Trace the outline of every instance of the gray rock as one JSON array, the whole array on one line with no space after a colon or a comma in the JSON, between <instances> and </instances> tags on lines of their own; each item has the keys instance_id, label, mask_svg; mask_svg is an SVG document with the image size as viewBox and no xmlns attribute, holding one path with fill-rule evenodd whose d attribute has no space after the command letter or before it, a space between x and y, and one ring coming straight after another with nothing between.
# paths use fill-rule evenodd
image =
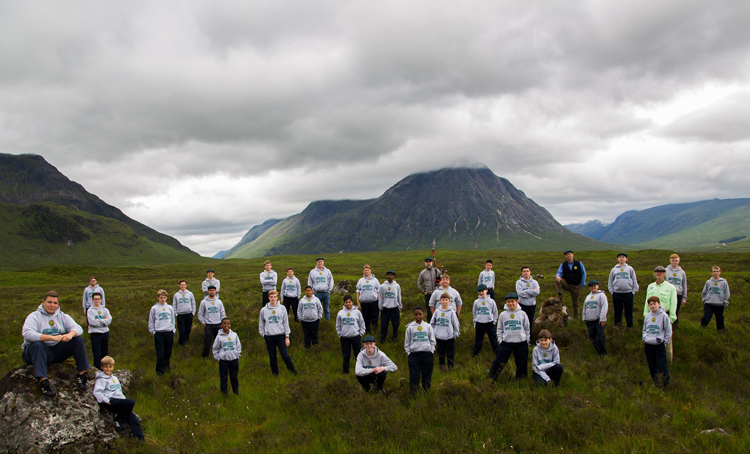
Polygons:
<instances>
[{"instance_id":1,"label":"gray rock","mask_svg":"<svg viewBox=\"0 0 750 454\"><path fill-rule=\"evenodd\" d=\"M695 436L708 435L714 435L731 437L731 435L723 429L721 428L713 428L715 429L705 430L700 432Z\"/></svg>"},{"instance_id":2,"label":"gray rock","mask_svg":"<svg viewBox=\"0 0 750 454\"><path fill-rule=\"evenodd\" d=\"M131 437L130 427L116 428L112 413L100 410L97 401L93 396L94 372L89 370L87 392L78 391L75 381L76 369L74 365L63 363L49 365L49 377L51 384L57 394L53 399L43 396L33 375L33 366L23 366L13 370L0 380L0 425L3 429L0 433L0 452L45 453L65 451L97 452L120 436ZM120 369L113 373L122 381L123 388L127 388L132 378L130 371Z\"/></svg>"}]
</instances>

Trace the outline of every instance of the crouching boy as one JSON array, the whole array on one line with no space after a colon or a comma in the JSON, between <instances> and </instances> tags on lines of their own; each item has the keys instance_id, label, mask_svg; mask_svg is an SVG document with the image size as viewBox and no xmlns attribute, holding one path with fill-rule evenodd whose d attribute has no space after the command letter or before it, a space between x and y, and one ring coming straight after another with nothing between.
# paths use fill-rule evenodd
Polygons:
<instances>
[{"instance_id":1,"label":"crouching boy","mask_svg":"<svg viewBox=\"0 0 750 454\"><path fill-rule=\"evenodd\" d=\"M223 318L221 322L221 330L218 334L213 344L212 350L214 358L219 362L220 386L221 391L225 396L228 394L227 379L229 377L233 391L235 395L239 395L239 389L238 376L239 364L238 360L241 354L241 343L237 334L231 330L231 324L229 318Z\"/></svg>"},{"instance_id":2,"label":"crouching boy","mask_svg":"<svg viewBox=\"0 0 750 454\"><path fill-rule=\"evenodd\" d=\"M530 341L530 324L526 313L518 307L518 297L516 293L510 293L505 296L505 304L504 311L499 315L497 327L497 335L499 342L496 357L493 362L487 378L491 378L495 383L512 353L516 366L516 378L527 378L528 345Z\"/></svg>"},{"instance_id":3,"label":"crouching boy","mask_svg":"<svg viewBox=\"0 0 750 454\"><path fill-rule=\"evenodd\" d=\"M133 411L135 401L124 396L119 379L112 374L115 362L113 358L109 356L105 356L100 360L101 370L96 374L93 395L99 403L100 407L110 412L115 413L115 419L118 421L127 422L130 426L133 436L141 441L145 440L138 416Z\"/></svg>"},{"instance_id":4,"label":"crouching boy","mask_svg":"<svg viewBox=\"0 0 750 454\"><path fill-rule=\"evenodd\" d=\"M376 386L376 391L383 392L383 385L388 372L395 372L397 368L396 364L392 361L382 352L375 346L375 338L369 335L364 337L363 342L364 347L357 356L355 370L356 378L366 392L370 391L373 384Z\"/></svg>"},{"instance_id":5,"label":"crouching boy","mask_svg":"<svg viewBox=\"0 0 750 454\"><path fill-rule=\"evenodd\" d=\"M650 311L644 319L642 339L644 344L644 350L650 373L653 380L658 384L663 383L664 387L668 385L670 381L670 376L667 361L667 354L665 345L668 344L672 335L672 326L668 315L661 306L660 299L656 296L650 296L647 301Z\"/></svg>"},{"instance_id":6,"label":"crouching boy","mask_svg":"<svg viewBox=\"0 0 750 454\"><path fill-rule=\"evenodd\" d=\"M543 328L538 335L538 340L532 354L532 363L533 379L538 386L546 386L552 380L556 386L559 386L564 367L560 363L560 359L559 350L555 343L549 330Z\"/></svg>"}]
</instances>

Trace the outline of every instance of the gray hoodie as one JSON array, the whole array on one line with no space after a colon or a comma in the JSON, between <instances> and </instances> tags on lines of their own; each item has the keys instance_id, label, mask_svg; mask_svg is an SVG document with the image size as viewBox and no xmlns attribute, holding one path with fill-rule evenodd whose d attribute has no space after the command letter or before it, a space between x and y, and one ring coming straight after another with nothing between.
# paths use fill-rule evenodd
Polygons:
<instances>
[{"instance_id":1,"label":"gray hoodie","mask_svg":"<svg viewBox=\"0 0 750 454\"><path fill-rule=\"evenodd\" d=\"M322 319L323 314L323 308L321 302L317 297L313 296L309 298L305 295L299 302L297 310L297 316L300 321L311 322Z\"/></svg>"},{"instance_id":2,"label":"gray hoodie","mask_svg":"<svg viewBox=\"0 0 750 454\"><path fill-rule=\"evenodd\" d=\"M607 322L608 303L606 293L602 290L597 290L597 291L588 295L584 300L582 312L582 319L585 321L592 321Z\"/></svg>"},{"instance_id":3,"label":"gray hoodie","mask_svg":"<svg viewBox=\"0 0 750 454\"><path fill-rule=\"evenodd\" d=\"M460 333L460 327L458 318L455 311L449 307L448 309L442 309L442 307L436 310L431 319L430 324L432 327L436 339L445 340L453 339L459 337Z\"/></svg>"},{"instance_id":4,"label":"gray hoodie","mask_svg":"<svg viewBox=\"0 0 750 454\"><path fill-rule=\"evenodd\" d=\"M668 265L666 269L665 279L675 287L678 296L687 296L687 285L686 274L683 269L679 266L675 269Z\"/></svg>"},{"instance_id":5,"label":"gray hoodie","mask_svg":"<svg viewBox=\"0 0 750 454\"><path fill-rule=\"evenodd\" d=\"M459 292L450 286L449 285L448 289L443 289L442 287L438 287L432 294L429 302L429 306L436 308L436 311L440 306L440 298L443 293L447 292L450 296L450 307L456 311L458 306L462 306L462 301Z\"/></svg>"},{"instance_id":6,"label":"gray hoodie","mask_svg":"<svg viewBox=\"0 0 750 454\"><path fill-rule=\"evenodd\" d=\"M31 343L40 341L41 335L63 335L75 330L78 336L83 335L83 328L79 325L68 315L62 312L58 306L54 314L49 314L44 308L41 303L36 310L26 317L22 330L24 341L22 348ZM49 346L55 345L60 341L48 341L43 342Z\"/></svg>"},{"instance_id":7,"label":"gray hoodie","mask_svg":"<svg viewBox=\"0 0 750 454\"><path fill-rule=\"evenodd\" d=\"M282 299L286 297L299 298L301 297L301 285L299 281L295 275L291 279L287 277L282 280L280 293Z\"/></svg>"},{"instance_id":8,"label":"gray hoodie","mask_svg":"<svg viewBox=\"0 0 750 454\"><path fill-rule=\"evenodd\" d=\"M104 307L106 303L104 290L97 284L96 286L92 287L90 285L85 288L83 293L82 302L83 311L87 311L93 304L92 298L92 294L96 292L101 293L102 301L101 305Z\"/></svg>"},{"instance_id":9,"label":"gray hoodie","mask_svg":"<svg viewBox=\"0 0 750 454\"><path fill-rule=\"evenodd\" d=\"M183 291L179 290L173 295L173 302L172 306L175 308L176 314L180 315L183 314L191 314L195 315L196 309L196 302L193 293L188 290Z\"/></svg>"},{"instance_id":10,"label":"gray hoodie","mask_svg":"<svg viewBox=\"0 0 750 454\"><path fill-rule=\"evenodd\" d=\"M206 297L201 301L198 313L198 319L201 324L220 324L222 319L225 318L226 314L222 301L217 297L213 299Z\"/></svg>"},{"instance_id":11,"label":"gray hoodie","mask_svg":"<svg viewBox=\"0 0 750 454\"><path fill-rule=\"evenodd\" d=\"M414 320L406 326L404 347L407 354L408 355L414 352L427 352L434 353L436 341L432 327L430 324L423 320L419 325Z\"/></svg>"},{"instance_id":12,"label":"gray hoodie","mask_svg":"<svg viewBox=\"0 0 750 454\"><path fill-rule=\"evenodd\" d=\"M261 310L259 318L259 332L262 337L284 334L288 338L290 334L290 330L286 308L277 302L277 304L274 308L269 301Z\"/></svg>"},{"instance_id":13,"label":"gray hoodie","mask_svg":"<svg viewBox=\"0 0 750 454\"><path fill-rule=\"evenodd\" d=\"M94 396L99 403L109 403L111 398L120 399L124 399L126 398L122 391L122 386L120 381L114 374L108 375L102 371L98 371L95 377L95 381L93 393Z\"/></svg>"},{"instance_id":14,"label":"gray hoodie","mask_svg":"<svg viewBox=\"0 0 750 454\"><path fill-rule=\"evenodd\" d=\"M329 293L333 290L334 282L331 272L325 267L321 270L316 267L310 271L308 278L308 285L312 287L315 292L324 292Z\"/></svg>"},{"instance_id":15,"label":"gray hoodie","mask_svg":"<svg viewBox=\"0 0 750 454\"><path fill-rule=\"evenodd\" d=\"M239 338L235 332L230 329L229 333L227 334L222 330L220 330L215 339L212 347L213 355L216 360L229 361L235 360L239 358L241 354L241 343Z\"/></svg>"},{"instance_id":16,"label":"gray hoodie","mask_svg":"<svg viewBox=\"0 0 750 454\"><path fill-rule=\"evenodd\" d=\"M610 272L608 280L608 289L610 293L630 293L634 294L638 292L639 287L634 269L627 264L621 265L618 263Z\"/></svg>"},{"instance_id":17,"label":"gray hoodie","mask_svg":"<svg viewBox=\"0 0 750 454\"><path fill-rule=\"evenodd\" d=\"M532 368L533 372L542 377L545 381L549 382L550 378L545 371L557 364L560 364L560 359L559 350L554 341L551 339L549 348L546 349L542 348L540 342L537 342L535 348L532 353Z\"/></svg>"},{"instance_id":18,"label":"gray hoodie","mask_svg":"<svg viewBox=\"0 0 750 454\"><path fill-rule=\"evenodd\" d=\"M488 289L494 289L495 285L495 274L493 270L488 271L486 270L481 271L479 275L477 285L485 284Z\"/></svg>"},{"instance_id":19,"label":"gray hoodie","mask_svg":"<svg viewBox=\"0 0 750 454\"><path fill-rule=\"evenodd\" d=\"M211 279L206 278L202 283L202 291L205 297L208 293L208 287L212 285L216 287L216 290L217 296L220 291L220 282L219 280L215 278Z\"/></svg>"},{"instance_id":20,"label":"gray hoodie","mask_svg":"<svg viewBox=\"0 0 750 454\"><path fill-rule=\"evenodd\" d=\"M498 317L497 332L498 342L518 343L523 342L530 343L530 324L526 313L517 305L516 311L511 311L506 304L504 310Z\"/></svg>"},{"instance_id":21,"label":"gray hoodie","mask_svg":"<svg viewBox=\"0 0 750 454\"><path fill-rule=\"evenodd\" d=\"M518 303L525 306L536 306L536 298L540 293L540 287L537 281L533 279L525 280L522 276L516 283L516 292L519 298Z\"/></svg>"},{"instance_id":22,"label":"gray hoodie","mask_svg":"<svg viewBox=\"0 0 750 454\"><path fill-rule=\"evenodd\" d=\"M163 305L157 302L151 309L149 315L148 328L150 333L154 334L157 332L176 332L175 314L172 306L165 303Z\"/></svg>"},{"instance_id":23,"label":"gray hoodie","mask_svg":"<svg viewBox=\"0 0 750 454\"><path fill-rule=\"evenodd\" d=\"M704 304L719 306L728 306L729 303L730 293L729 287L727 282L723 277L716 280L713 277L705 283L702 293L702 300Z\"/></svg>"},{"instance_id":24,"label":"gray hoodie","mask_svg":"<svg viewBox=\"0 0 750 454\"><path fill-rule=\"evenodd\" d=\"M380 284L375 276L371 274L369 278L364 277L360 278L356 286L356 290L359 295L359 299L360 303L369 303L378 301Z\"/></svg>"},{"instance_id":25,"label":"gray hoodie","mask_svg":"<svg viewBox=\"0 0 750 454\"><path fill-rule=\"evenodd\" d=\"M386 279L380 286L378 302L379 301L379 310L396 308L400 309L403 307L401 297L401 289L399 284L395 280L390 284Z\"/></svg>"},{"instance_id":26,"label":"gray hoodie","mask_svg":"<svg viewBox=\"0 0 750 454\"><path fill-rule=\"evenodd\" d=\"M642 341L646 344L654 345L663 344L668 344L672 334L672 328L669 316L662 307L660 307L655 315L651 310L644 318Z\"/></svg>"},{"instance_id":27,"label":"gray hoodie","mask_svg":"<svg viewBox=\"0 0 750 454\"><path fill-rule=\"evenodd\" d=\"M272 270L268 272L264 270L259 276L262 287L262 292L268 292L276 289L278 277L276 272Z\"/></svg>"},{"instance_id":28,"label":"gray hoodie","mask_svg":"<svg viewBox=\"0 0 750 454\"><path fill-rule=\"evenodd\" d=\"M95 306L91 306L87 311L88 333L104 333L109 331L109 326L112 320L112 318L108 309L103 307L97 308Z\"/></svg>"},{"instance_id":29,"label":"gray hoodie","mask_svg":"<svg viewBox=\"0 0 750 454\"><path fill-rule=\"evenodd\" d=\"M474 325L476 328L476 323L496 323L498 316L497 306L494 300L488 296L484 298L477 298L474 303L472 313L473 311L473 319Z\"/></svg>"},{"instance_id":30,"label":"gray hoodie","mask_svg":"<svg viewBox=\"0 0 750 454\"><path fill-rule=\"evenodd\" d=\"M344 306L337 315L336 320L336 331L339 337L348 337L346 338L361 336L365 333L365 323L362 315L355 304L351 309L348 309Z\"/></svg>"},{"instance_id":31,"label":"gray hoodie","mask_svg":"<svg viewBox=\"0 0 750 454\"><path fill-rule=\"evenodd\" d=\"M360 351L356 359L355 368L355 374L358 376L364 376L372 373L372 369L378 367L384 367L386 372L394 372L398 369L397 365L375 346L374 356L370 357L368 356L364 347Z\"/></svg>"}]
</instances>

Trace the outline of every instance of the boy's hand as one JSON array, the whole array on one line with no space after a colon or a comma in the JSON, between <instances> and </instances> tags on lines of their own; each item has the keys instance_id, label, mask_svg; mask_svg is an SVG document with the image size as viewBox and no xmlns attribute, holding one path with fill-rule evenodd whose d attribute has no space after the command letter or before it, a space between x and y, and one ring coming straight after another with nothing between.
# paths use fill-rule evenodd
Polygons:
<instances>
[{"instance_id":1,"label":"boy's hand","mask_svg":"<svg viewBox=\"0 0 750 454\"><path fill-rule=\"evenodd\" d=\"M204 327L207 325L204 323L201 325Z\"/></svg>"},{"instance_id":2,"label":"boy's hand","mask_svg":"<svg viewBox=\"0 0 750 454\"><path fill-rule=\"evenodd\" d=\"M290 341L288 337L286 338L285 339L285 346L288 347L289 347L290 343Z\"/></svg>"},{"instance_id":3,"label":"boy's hand","mask_svg":"<svg viewBox=\"0 0 750 454\"><path fill-rule=\"evenodd\" d=\"M377 367L373 368L373 373L377 374L381 373L385 371L385 367L380 366L382 367Z\"/></svg>"},{"instance_id":4,"label":"boy's hand","mask_svg":"<svg viewBox=\"0 0 750 454\"><path fill-rule=\"evenodd\" d=\"M69 334L61 335L60 337L60 341L65 342L67 342L71 340L72 336L68 333Z\"/></svg>"},{"instance_id":5,"label":"boy's hand","mask_svg":"<svg viewBox=\"0 0 750 454\"><path fill-rule=\"evenodd\" d=\"M606 324L606 322L600 322L600 324L603 328Z\"/></svg>"}]
</instances>

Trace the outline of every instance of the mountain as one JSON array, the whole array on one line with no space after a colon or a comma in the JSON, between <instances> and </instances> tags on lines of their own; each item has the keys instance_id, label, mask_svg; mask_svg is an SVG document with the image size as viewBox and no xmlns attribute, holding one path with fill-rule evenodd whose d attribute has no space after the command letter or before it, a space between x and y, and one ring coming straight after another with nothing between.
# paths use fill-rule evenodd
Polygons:
<instances>
[{"instance_id":1,"label":"mountain","mask_svg":"<svg viewBox=\"0 0 750 454\"><path fill-rule=\"evenodd\" d=\"M376 199L355 201L350 200L313 202L302 212L276 223L251 241L233 247L223 258L246 258L275 255L328 253L335 252L395 251L431 248L434 240L440 249L486 249L551 250L567 248L590 249L601 249L609 246L568 231L544 209L527 197L507 180L496 176L489 168L454 168L410 175L397 183Z\"/></svg>"},{"instance_id":2,"label":"mountain","mask_svg":"<svg viewBox=\"0 0 750 454\"><path fill-rule=\"evenodd\" d=\"M212 258L218 259L222 259L227 252L227 250L222 250L213 255Z\"/></svg>"},{"instance_id":3,"label":"mountain","mask_svg":"<svg viewBox=\"0 0 750 454\"><path fill-rule=\"evenodd\" d=\"M622 214L611 224L604 226L598 221L567 226L571 231L579 233L600 241L631 245L637 248L654 248L684 250L712 250L720 248L736 251L750 251L750 198L742 199L718 199L689 203L662 205L639 211L629 211ZM592 222L601 225L600 230Z\"/></svg>"},{"instance_id":4,"label":"mountain","mask_svg":"<svg viewBox=\"0 0 750 454\"><path fill-rule=\"evenodd\" d=\"M200 256L169 236L156 231L128 217L121 211L89 193L79 184L70 180L40 156L0 154L0 216L3 220L0 267L29 267L53 264L110 264L114 265L151 264L197 260Z\"/></svg>"}]
</instances>

